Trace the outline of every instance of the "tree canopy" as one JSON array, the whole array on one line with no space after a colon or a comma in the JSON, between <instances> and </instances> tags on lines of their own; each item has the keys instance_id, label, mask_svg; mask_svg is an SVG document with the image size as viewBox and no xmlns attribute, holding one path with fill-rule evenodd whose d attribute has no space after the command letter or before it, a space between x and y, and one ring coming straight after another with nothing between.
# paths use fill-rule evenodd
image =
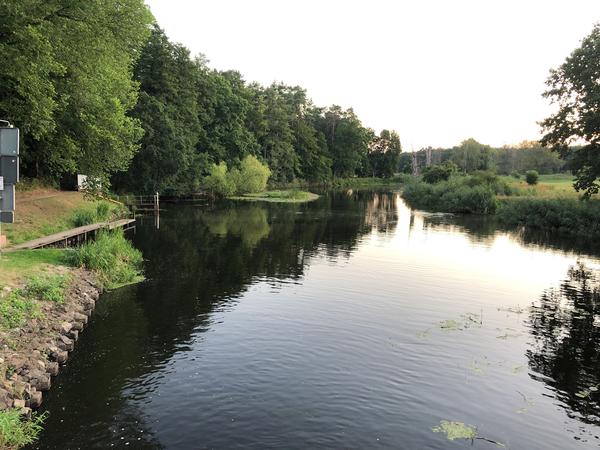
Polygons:
<instances>
[{"instance_id":1,"label":"tree canopy","mask_svg":"<svg viewBox=\"0 0 600 450\"><path fill-rule=\"evenodd\" d=\"M600 187L597 181L600 176L600 24L595 26L591 34L584 38L579 48L575 49L561 66L552 70L546 83L549 89L543 95L557 106L557 111L544 120L541 125L545 133L541 142L559 152L562 156L570 158L570 166L576 176L575 187L578 191L583 189L585 198L597 193ZM581 146L572 146L582 142Z\"/></svg>"}]
</instances>

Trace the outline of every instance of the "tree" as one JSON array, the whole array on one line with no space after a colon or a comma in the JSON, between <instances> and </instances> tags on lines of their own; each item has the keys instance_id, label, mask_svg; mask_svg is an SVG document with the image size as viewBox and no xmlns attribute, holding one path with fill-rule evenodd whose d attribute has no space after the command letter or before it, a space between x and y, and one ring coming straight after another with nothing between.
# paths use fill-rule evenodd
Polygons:
<instances>
[{"instance_id":1,"label":"tree","mask_svg":"<svg viewBox=\"0 0 600 450\"><path fill-rule=\"evenodd\" d=\"M540 123L545 134L540 142L544 145L548 146L570 160L570 166L575 176L575 190L584 192L585 199L597 193L600 186L597 181L600 176L600 82L600 24L598 24L558 69L552 69L546 83L549 89L542 95L558 106L558 111ZM580 141L586 143L577 149L570 146Z\"/></svg>"},{"instance_id":2,"label":"tree","mask_svg":"<svg viewBox=\"0 0 600 450\"><path fill-rule=\"evenodd\" d=\"M478 170L489 170L493 168L494 160L494 153L492 148L488 145L482 144L471 138L470 138L463 141L460 146L454 147L451 151L451 155L450 159L460 168L463 173L469 173Z\"/></svg>"},{"instance_id":3,"label":"tree","mask_svg":"<svg viewBox=\"0 0 600 450\"><path fill-rule=\"evenodd\" d=\"M457 166L451 161L445 161L444 163L440 164L433 165L425 168L423 172L423 180L427 183L433 184L442 181L447 181L453 173L457 172Z\"/></svg>"},{"instance_id":4,"label":"tree","mask_svg":"<svg viewBox=\"0 0 600 450\"><path fill-rule=\"evenodd\" d=\"M600 175L600 23L593 28L590 35L584 38L579 48L575 49L560 67L551 71L546 83L549 89L542 95L558 106L558 111L540 123L544 133L541 143L560 153L565 158L569 158L571 168L576 178L574 186L577 191L584 191L585 199L598 193L600 186L597 181ZM571 147L580 141L586 143L578 148Z\"/></svg>"},{"instance_id":5,"label":"tree","mask_svg":"<svg viewBox=\"0 0 600 450\"><path fill-rule=\"evenodd\" d=\"M401 146L399 136L395 131L382 130L379 136L375 136L369 145L368 154L368 160L372 177L384 177L388 178L393 176L398 167L401 151Z\"/></svg>"},{"instance_id":6,"label":"tree","mask_svg":"<svg viewBox=\"0 0 600 450\"><path fill-rule=\"evenodd\" d=\"M117 180L119 184L138 192L191 192L199 185L201 172L200 158L196 153L200 130L196 92L197 69L190 59L188 50L184 47L170 42L164 32L158 26L154 26L150 37L145 46L135 67L135 76L140 85L140 97L132 115L141 123L145 131L140 150L136 155L126 177Z\"/></svg>"},{"instance_id":7,"label":"tree","mask_svg":"<svg viewBox=\"0 0 600 450\"><path fill-rule=\"evenodd\" d=\"M0 114L13 120L24 131L23 160L24 172L29 175L50 177L56 180L64 173L76 171L103 178L117 171L125 170L138 147L138 142L143 132L138 122L127 115L137 102L137 85L132 79L132 66L149 32L148 26L153 19L143 0L115 0L80 2L69 0L57 0L45 2L32 0L6 1L2 5L2 18L0 22L0 52L5 60L0 69Z\"/></svg>"}]
</instances>

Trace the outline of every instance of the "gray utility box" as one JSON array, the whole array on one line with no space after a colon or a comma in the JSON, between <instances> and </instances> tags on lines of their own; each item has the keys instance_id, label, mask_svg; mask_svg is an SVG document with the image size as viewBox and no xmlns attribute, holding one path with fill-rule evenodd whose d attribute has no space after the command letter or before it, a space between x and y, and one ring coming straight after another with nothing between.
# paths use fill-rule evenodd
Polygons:
<instances>
[{"instance_id":1,"label":"gray utility box","mask_svg":"<svg viewBox=\"0 0 600 450\"><path fill-rule=\"evenodd\" d=\"M10 156L15 157L19 155L19 129L10 127L0 127L0 156Z\"/></svg>"},{"instance_id":2,"label":"gray utility box","mask_svg":"<svg viewBox=\"0 0 600 450\"><path fill-rule=\"evenodd\" d=\"M4 184L4 190L0 192L1 199L0 204L0 211L15 211L15 185L10 185Z\"/></svg>"},{"instance_id":3,"label":"gray utility box","mask_svg":"<svg viewBox=\"0 0 600 450\"><path fill-rule=\"evenodd\" d=\"M15 156L0 156L0 176L4 176L4 184L16 184L19 180L19 157Z\"/></svg>"},{"instance_id":4,"label":"gray utility box","mask_svg":"<svg viewBox=\"0 0 600 450\"><path fill-rule=\"evenodd\" d=\"M0 211L0 222L5 223L14 223L14 211Z\"/></svg>"}]
</instances>

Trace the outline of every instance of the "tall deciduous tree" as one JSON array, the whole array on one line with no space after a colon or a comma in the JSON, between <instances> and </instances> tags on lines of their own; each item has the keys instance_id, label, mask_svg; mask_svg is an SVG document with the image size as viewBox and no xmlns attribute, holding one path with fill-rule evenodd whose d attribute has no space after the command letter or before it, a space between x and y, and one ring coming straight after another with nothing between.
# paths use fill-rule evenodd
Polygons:
<instances>
[{"instance_id":1,"label":"tall deciduous tree","mask_svg":"<svg viewBox=\"0 0 600 450\"><path fill-rule=\"evenodd\" d=\"M197 169L198 159L196 149L201 129L199 120L196 93L198 70L190 58L188 50L183 46L171 43L159 26L154 26L150 37L135 67L135 75L140 84L139 101L133 112L133 116L141 123L145 131L140 151L136 154L125 181L121 178L119 183L130 189L146 192L190 192L198 187L201 174Z\"/></svg>"},{"instance_id":2,"label":"tall deciduous tree","mask_svg":"<svg viewBox=\"0 0 600 450\"><path fill-rule=\"evenodd\" d=\"M559 68L552 70L547 82L549 89L542 95L558 106L558 110L540 124L545 133L541 141L543 145L550 146L564 157L569 157L571 167L576 177L575 186L577 191L583 190L586 198L598 193L600 186L598 182L600 175L600 24L595 26L590 35L583 39L581 46L574 51ZM582 146L574 148L572 144L584 142Z\"/></svg>"},{"instance_id":3,"label":"tall deciduous tree","mask_svg":"<svg viewBox=\"0 0 600 450\"><path fill-rule=\"evenodd\" d=\"M71 0L3 0L0 6L0 51L5 60L0 69L0 114L11 119L22 128L25 142L23 156L24 170L31 175L59 177L62 173L77 171L101 177L126 168L137 148L137 143L143 132L138 122L127 114L136 103L137 84L132 81L132 66L147 35L152 16L142 0L75 1Z\"/></svg>"}]
</instances>

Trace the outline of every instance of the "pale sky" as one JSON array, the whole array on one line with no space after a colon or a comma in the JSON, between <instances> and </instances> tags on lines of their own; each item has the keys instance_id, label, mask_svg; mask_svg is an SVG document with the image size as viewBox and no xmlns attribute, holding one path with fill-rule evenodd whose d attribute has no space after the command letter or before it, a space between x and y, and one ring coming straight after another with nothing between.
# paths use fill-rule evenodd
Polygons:
<instances>
[{"instance_id":1,"label":"pale sky","mask_svg":"<svg viewBox=\"0 0 600 450\"><path fill-rule=\"evenodd\" d=\"M548 101L541 97L550 68L560 65L600 19L600 0L426 0L398 1L388 0L146 0L158 22L172 40L184 44L193 54L202 53L210 60L210 66L222 70L234 69L240 71L245 79L267 85L274 81L303 86L317 106L336 105L353 108L365 125L378 131L385 128L398 130L405 150L427 146L450 147L469 137L497 147L539 137L538 122L551 111Z\"/></svg>"}]
</instances>

